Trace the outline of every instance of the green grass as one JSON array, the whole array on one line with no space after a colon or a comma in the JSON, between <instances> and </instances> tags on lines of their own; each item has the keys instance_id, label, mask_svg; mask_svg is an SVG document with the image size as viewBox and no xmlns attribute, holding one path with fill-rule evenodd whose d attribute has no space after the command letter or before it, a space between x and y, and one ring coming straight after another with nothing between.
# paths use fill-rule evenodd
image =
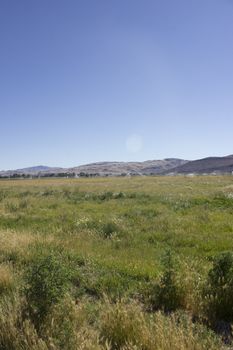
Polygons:
<instances>
[{"instance_id":1,"label":"green grass","mask_svg":"<svg viewBox=\"0 0 233 350\"><path fill-rule=\"evenodd\" d=\"M122 273L122 271L130 275L139 275L143 277L155 277L159 269L159 263L161 252L170 247L174 252L185 258L192 259L198 258L205 264L207 260L220 252L232 249L233 241L233 200L230 195L233 191L233 177L198 177L194 178L176 177L144 177L142 178L123 178L63 180L44 180L0 181L0 231L12 230L20 235L20 232L41 235L41 237L52 235L57 244L61 245L73 253L95 261L100 266Z\"/></svg>"},{"instance_id":2,"label":"green grass","mask_svg":"<svg viewBox=\"0 0 233 350\"><path fill-rule=\"evenodd\" d=\"M69 295L74 300L83 300L87 297L93 308L104 301L104 294L112 303L121 298L136 300L147 308L147 294L153 284L159 282L163 268L161 261L165 251L171 250L180 262L180 278L186 289L186 295L181 303L184 310L204 318L203 312L194 305L201 296L195 285L202 283L206 277L214 257L223 251L231 251L233 246L233 176L209 176L187 177L180 176L176 177L145 177L123 178L15 180L0 180L0 265L3 264L4 275L0 281L0 294L7 295L7 285L12 293L22 293L24 282L24 273L32 263L37 251L47 252L56 251L62 254L64 263L71 272ZM195 283L194 278L201 282Z\"/></svg>"}]
</instances>

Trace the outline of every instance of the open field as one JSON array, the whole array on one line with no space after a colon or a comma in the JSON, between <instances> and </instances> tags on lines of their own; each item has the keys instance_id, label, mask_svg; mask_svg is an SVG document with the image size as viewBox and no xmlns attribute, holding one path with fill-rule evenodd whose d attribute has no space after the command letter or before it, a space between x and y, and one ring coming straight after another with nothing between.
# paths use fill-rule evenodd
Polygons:
<instances>
[{"instance_id":1,"label":"open field","mask_svg":"<svg viewBox=\"0 0 233 350\"><path fill-rule=\"evenodd\" d=\"M156 350L161 349L221 349L223 345L210 329L216 330L220 316L210 301L218 294L210 292L210 274L215 256L223 252L233 250L233 176L215 176L180 177L145 177L80 179L0 180L0 349L128 349ZM231 324L233 312L226 316L223 309L220 320ZM42 310L38 302L41 298L50 300ZM54 292L43 294L44 284ZM8 332L3 326L8 319ZM56 282L56 270L58 278L61 272L61 279ZM224 308L231 308L230 304L224 304ZM35 280L40 275L41 281ZM160 298L166 294L168 298Z\"/></svg>"}]
</instances>

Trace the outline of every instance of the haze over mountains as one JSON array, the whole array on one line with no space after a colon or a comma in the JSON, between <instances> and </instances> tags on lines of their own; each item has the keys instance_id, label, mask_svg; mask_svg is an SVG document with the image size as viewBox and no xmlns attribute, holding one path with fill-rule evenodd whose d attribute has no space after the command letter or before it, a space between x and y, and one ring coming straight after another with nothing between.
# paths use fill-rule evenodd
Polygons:
<instances>
[{"instance_id":1,"label":"haze over mountains","mask_svg":"<svg viewBox=\"0 0 233 350\"><path fill-rule=\"evenodd\" d=\"M168 158L161 160L150 160L142 162L100 162L88 164L70 168L53 167L43 166L38 166L14 170L0 171L0 176L3 177L20 176L53 176L63 176L66 174L94 176L107 176L140 175L163 175L194 174L233 174L233 155L222 157L210 157L192 161L174 158Z\"/></svg>"}]
</instances>

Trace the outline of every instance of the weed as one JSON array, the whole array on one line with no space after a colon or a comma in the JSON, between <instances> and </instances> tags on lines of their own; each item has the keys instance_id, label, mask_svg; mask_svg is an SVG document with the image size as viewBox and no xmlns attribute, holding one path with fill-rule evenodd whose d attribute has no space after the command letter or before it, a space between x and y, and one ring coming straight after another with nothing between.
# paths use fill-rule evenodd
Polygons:
<instances>
[{"instance_id":1,"label":"weed","mask_svg":"<svg viewBox=\"0 0 233 350\"><path fill-rule=\"evenodd\" d=\"M208 318L211 322L215 322L218 320L230 321L231 323L233 320L233 255L231 252L227 252L221 254L214 259L213 266L208 275L207 283L206 287L204 291L204 295L206 299L206 310Z\"/></svg>"},{"instance_id":2,"label":"weed","mask_svg":"<svg viewBox=\"0 0 233 350\"><path fill-rule=\"evenodd\" d=\"M70 275L68 269L63 265L61 256L59 256L53 252L48 255L40 255L35 258L30 265L25 275L26 283L25 293L30 309L31 316L34 321L36 326L40 326L42 322L45 318L49 312L52 306L58 302L64 295L67 289Z\"/></svg>"},{"instance_id":3,"label":"weed","mask_svg":"<svg viewBox=\"0 0 233 350\"><path fill-rule=\"evenodd\" d=\"M164 255L162 260L163 266L163 271L162 275L157 283L155 283L151 291L151 296L150 296L152 307L155 310L161 309L165 312L169 312L174 311L182 306L182 293L181 286L177 282L177 267L175 264L175 260L170 250L167 250Z\"/></svg>"}]
</instances>

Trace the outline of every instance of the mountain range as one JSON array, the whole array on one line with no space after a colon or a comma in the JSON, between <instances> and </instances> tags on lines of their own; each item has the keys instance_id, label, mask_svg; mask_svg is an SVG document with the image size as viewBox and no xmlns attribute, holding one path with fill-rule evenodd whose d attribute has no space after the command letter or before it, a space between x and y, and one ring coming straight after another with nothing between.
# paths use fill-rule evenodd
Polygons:
<instances>
[{"instance_id":1,"label":"mountain range","mask_svg":"<svg viewBox=\"0 0 233 350\"><path fill-rule=\"evenodd\" d=\"M161 160L150 160L142 162L100 162L88 164L70 168L53 167L43 166L38 166L14 170L0 171L0 177L23 176L63 176L67 174L84 175L114 176L127 175L163 175L194 174L233 174L233 155L222 157L210 157L191 161L175 158L168 158Z\"/></svg>"}]
</instances>

